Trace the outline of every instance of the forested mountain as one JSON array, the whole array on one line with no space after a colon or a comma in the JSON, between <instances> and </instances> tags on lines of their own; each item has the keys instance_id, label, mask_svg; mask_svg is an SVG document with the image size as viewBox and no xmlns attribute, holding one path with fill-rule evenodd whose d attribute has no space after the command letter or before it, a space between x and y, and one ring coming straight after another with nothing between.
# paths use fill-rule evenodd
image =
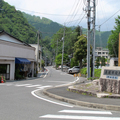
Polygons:
<instances>
[{"instance_id":1,"label":"forested mountain","mask_svg":"<svg viewBox=\"0 0 120 120\"><path fill-rule=\"evenodd\" d=\"M96 31L96 42L95 43L96 47L101 47L106 48L108 39L111 34L111 31L100 32Z\"/></svg>"},{"instance_id":2,"label":"forested mountain","mask_svg":"<svg viewBox=\"0 0 120 120\"><path fill-rule=\"evenodd\" d=\"M107 43L108 39L111 34L111 31L102 31L100 32L96 30L95 37L95 46L97 47L101 47L106 48L107 47ZM87 36L87 29L84 29L83 27L83 34L86 34Z\"/></svg>"},{"instance_id":3,"label":"forested mountain","mask_svg":"<svg viewBox=\"0 0 120 120\"><path fill-rule=\"evenodd\" d=\"M54 33L55 34L60 28L64 27L63 26L57 23L52 21L49 19L42 17L44 18L41 18L37 16L33 15L34 16L25 13L23 12L24 17L27 18L28 21L31 25L35 27L35 29L36 29L42 32L42 38L46 38L44 37L47 36L52 37Z\"/></svg>"},{"instance_id":4,"label":"forested mountain","mask_svg":"<svg viewBox=\"0 0 120 120\"><path fill-rule=\"evenodd\" d=\"M36 37L35 39L36 33L36 32L35 28L30 25L27 20L23 15L22 12L16 10L15 7L11 6L6 2L5 2L2 0L0 0L0 9L3 9L1 10L0 11L0 31L4 30L5 31L17 38L27 43L36 43Z\"/></svg>"},{"instance_id":5,"label":"forested mountain","mask_svg":"<svg viewBox=\"0 0 120 120\"><path fill-rule=\"evenodd\" d=\"M43 40L43 44L44 46L48 46L49 45L45 45L47 39L47 43L51 41L51 37L61 28L63 28L63 26L46 18L41 18L37 16L33 16L22 12L15 9L15 7L10 5L2 0L0 0L0 9L3 9L1 10L0 11L0 31L4 30L15 37L25 42L30 43L37 43L37 39L36 32L37 30L41 31L42 38ZM104 49L107 45L107 42L108 38L111 33L110 31L106 32L100 32L96 31L96 47L104 47ZM87 34L87 30L83 28L83 33ZM72 30L76 28L75 27L71 27ZM49 36L46 38L44 37Z\"/></svg>"}]
</instances>

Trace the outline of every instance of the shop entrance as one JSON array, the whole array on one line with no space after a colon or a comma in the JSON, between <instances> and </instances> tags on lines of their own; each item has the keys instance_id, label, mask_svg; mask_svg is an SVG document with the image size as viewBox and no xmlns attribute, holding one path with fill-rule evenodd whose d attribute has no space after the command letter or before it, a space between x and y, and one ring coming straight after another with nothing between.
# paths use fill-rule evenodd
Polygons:
<instances>
[{"instance_id":1,"label":"shop entrance","mask_svg":"<svg viewBox=\"0 0 120 120\"><path fill-rule=\"evenodd\" d=\"M10 79L10 64L0 64L0 76L3 75L7 81L8 80Z\"/></svg>"}]
</instances>

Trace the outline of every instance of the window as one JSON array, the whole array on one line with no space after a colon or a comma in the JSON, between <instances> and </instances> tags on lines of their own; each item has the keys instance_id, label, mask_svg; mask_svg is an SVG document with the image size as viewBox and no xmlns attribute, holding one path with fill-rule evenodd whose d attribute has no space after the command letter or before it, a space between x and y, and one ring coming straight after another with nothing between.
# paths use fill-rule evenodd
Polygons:
<instances>
[{"instance_id":1,"label":"window","mask_svg":"<svg viewBox=\"0 0 120 120\"><path fill-rule=\"evenodd\" d=\"M101 54L105 54L105 52L104 52Z\"/></svg>"},{"instance_id":2,"label":"window","mask_svg":"<svg viewBox=\"0 0 120 120\"><path fill-rule=\"evenodd\" d=\"M101 54L101 52L98 52L98 54Z\"/></svg>"}]
</instances>

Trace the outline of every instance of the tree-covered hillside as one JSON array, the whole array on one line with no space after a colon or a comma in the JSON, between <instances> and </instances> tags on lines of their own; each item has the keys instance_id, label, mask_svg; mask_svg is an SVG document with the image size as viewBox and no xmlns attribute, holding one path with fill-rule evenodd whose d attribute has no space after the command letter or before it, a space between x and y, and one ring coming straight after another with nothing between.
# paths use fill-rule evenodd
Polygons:
<instances>
[{"instance_id":1,"label":"tree-covered hillside","mask_svg":"<svg viewBox=\"0 0 120 120\"><path fill-rule=\"evenodd\" d=\"M46 18L41 18L37 16L33 16L25 13L23 13L20 11L16 10L14 6L10 6L7 2L5 2L2 0L0 0L0 9L3 9L1 10L0 11L0 31L4 30L10 34L23 41L29 43L35 43L37 42L36 37L36 32L37 30L41 31L42 39L45 39L46 36L50 37L49 38L49 42L51 41L51 37L61 28L63 28L63 26ZM106 32L100 32L96 31L96 47L104 47L104 49L107 45L107 43L109 36L110 34L111 36L111 32L110 31ZM87 30L83 28L83 34L87 34ZM74 29L77 27L72 27L70 28ZM45 43L46 43L45 40L43 40L44 42ZM44 46L48 46L46 45L44 44Z\"/></svg>"},{"instance_id":2,"label":"tree-covered hillside","mask_svg":"<svg viewBox=\"0 0 120 120\"><path fill-rule=\"evenodd\" d=\"M52 37L54 33L55 34L60 28L64 27L63 26L46 18L43 17L42 20L40 17L33 15L34 16L25 13L23 12L24 17L27 18L28 22L33 26L36 27L34 28L42 32L42 37L44 38L46 36Z\"/></svg>"},{"instance_id":3,"label":"tree-covered hillside","mask_svg":"<svg viewBox=\"0 0 120 120\"><path fill-rule=\"evenodd\" d=\"M96 31L96 42L95 43L96 47L101 47L106 48L107 46L108 39L111 34L111 31L100 32Z\"/></svg>"},{"instance_id":4,"label":"tree-covered hillside","mask_svg":"<svg viewBox=\"0 0 120 120\"><path fill-rule=\"evenodd\" d=\"M35 28L30 25L27 20L23 15L22 12L16 10L15 7L11 6L6 2L5 2L2 0L0 0L0 9L3 9L1 10L0 11L0 31L4 30L5 31L17 38L27 43L36 43L36 32Z\"/></svg>"},{"instance_id":5,"label":"tree-covered hillside","mask_svg":"<svg viewBox=\"0 0 120 120\"><path fill-rule=\"evenodd\" d=\"M96 29L95 38L95 46L97 47L101 47L106 48L107 46L108 39L111 34L111 31L97 31ZM87 29L83 28L82 30L84 35L85 33L87 36Z\"/></svg>"}]
</instances>

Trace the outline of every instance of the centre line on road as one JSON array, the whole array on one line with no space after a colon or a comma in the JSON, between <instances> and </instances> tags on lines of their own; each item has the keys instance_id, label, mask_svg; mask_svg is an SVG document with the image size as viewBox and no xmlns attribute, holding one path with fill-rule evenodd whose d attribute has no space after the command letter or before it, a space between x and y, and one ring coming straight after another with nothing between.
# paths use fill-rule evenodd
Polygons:
<instances>
[{"instance_id":1,"label":"centre line on road","mask_svg":"<svg viewBox=\"0 0 120 120\"><path fill-rule=\"evenodd\" d=\"M37 98L51 103L63 106L68 107L72 107L70 108L74 107L72 105L68 105L56 102L46 99L36 95L35 92L36 92L41 89L38 89L31 92L31 94Z\"/></svg>"}]
</instances>

